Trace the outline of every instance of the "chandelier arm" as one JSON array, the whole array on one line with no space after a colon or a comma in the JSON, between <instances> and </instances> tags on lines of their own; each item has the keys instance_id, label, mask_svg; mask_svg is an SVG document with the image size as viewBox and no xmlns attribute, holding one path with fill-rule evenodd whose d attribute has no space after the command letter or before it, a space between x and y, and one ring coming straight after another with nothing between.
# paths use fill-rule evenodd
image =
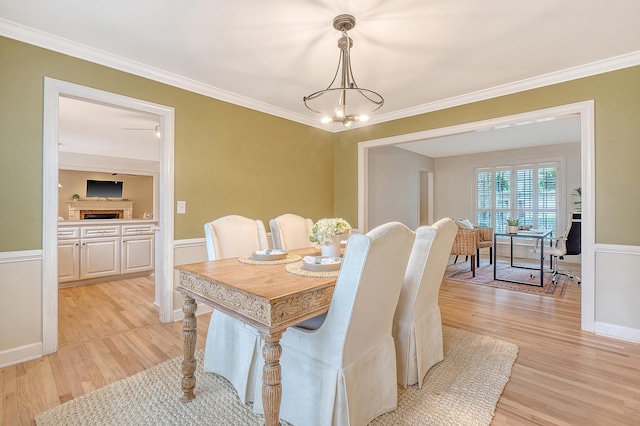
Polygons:
<instances>
[{"instance_id":1,"label":"chandelier arm","mask_svg":"<svg viewBox=\"0 0 640 426\"><path fill-rule=\"evenodd\" d=\"M369 89L359 88L353 74L350 57L350 50L353 43L347 32L355 26L355 17L345 14L334 18L334 28L340 31L342 36L338 42L340 53L338 64L333 79L326 89L314 92L302 98L306 108L316 113L325 115L321 121L325 123L334 122L342 122L346 128L352 127L355 121L367 121L369 117L361 112L352 112L347 110L347 102L350 97L349 104L353 104L352 95L359 94L363 100L370 102L373 108L370 112L376 111L384 105L384 98L378 93ZM314 108L322 107L314 102L309 102L316 107L311 106L308 102L316 99L325 94L329 94L338 91L338 103L332 111L320 111ZM333 87L336 82L339 73L341 78L339 87ZM331 100L331 95L327 99ZM356 104L361 103L356 100Z\"/></svg>"},{"instance_id":2,"label":"chandelier arm","mask_svg":"<svg viewBox=\"0 0 640 426\"><path fill-rule=\"evenodd\" d=\"M357 87L355 89L364 97L371 102L379 106L371 112L378 110L376 109L378 109L383 106L384 102L384 100L382 96L378 93L374 91L367 89L361 89ZM381 101L376 101L376 100L368 96L367 95L364 91L370 92L374 94L381 99L379 100Z\"/></svg>"}]
</instances>

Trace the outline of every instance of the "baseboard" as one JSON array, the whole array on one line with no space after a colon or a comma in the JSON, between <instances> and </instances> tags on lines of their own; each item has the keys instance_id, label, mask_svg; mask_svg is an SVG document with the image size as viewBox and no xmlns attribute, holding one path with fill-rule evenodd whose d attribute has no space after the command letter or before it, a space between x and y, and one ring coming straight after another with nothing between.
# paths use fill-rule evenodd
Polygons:
<instances>
[{"instance_id":1,"label":"baseboard","mask_svg":"<svg viewBox=\"0 0 640 426\"><path fill-rule=\"evenodd\" d=\"M212 307L205 304L198 304L198 306L195 314L198 315L214 312ZM184 318L184 314L181 308L173 311L173 321L175 322L180 321Z\"/></svg>"},{"instance_id":2,"label":"baseboard","mask_svg":"<svg viewBox=\"0 0 640 426\"><path fill-rule=\"evenodd\" d=\"M60 288L67 288L79 286L86 285L96 284L106 282L112 282L130 279L140 277L153 276L155 271L151 270L149 271L144 271L125 274L113 275L82 280L74 281L61 282L58 286Z\"/></svg>"},{"instance_id":3,"label":"baseboard","mask_svg":"<svg viewBox=\"0 0 640 426\"><path fill-rule=\"evenodd\" d=\"M41 342L36 343L6 350L0 352L0 368L3 368L12 365L21 363L35 359L41 358L43 350Z\"/></svg>"},{"instance_id":4,"label":"baseboard","mask_svg":"<svg viewBox=\"0 0 640 426\"><path fill-rule=\"evenodd\" d=\"M599 335L627 341L635 343L640 343L640 330L622 326L597 322L595 324L595 334Z\"/></svg>"}]
</instances>

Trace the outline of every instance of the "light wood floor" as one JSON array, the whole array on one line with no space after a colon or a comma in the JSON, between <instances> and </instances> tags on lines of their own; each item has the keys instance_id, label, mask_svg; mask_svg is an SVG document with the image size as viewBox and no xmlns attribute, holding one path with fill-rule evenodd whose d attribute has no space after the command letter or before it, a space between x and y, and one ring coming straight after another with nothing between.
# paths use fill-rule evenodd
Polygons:
<instances>
[{"instance_id":1,"label":"light wood floor","mask_svg":"<svg viewBox=\"0 0 640 426\"><path fill-rule=\"evenodd\" d=\"M444 281L440 293L440 303L444 324L511 341L519 346L519 353L510 379L498 403L493 425L640 425L640 345L596 336L580 331L580 287L570 282L563 300L468 284ZM182 323L159 324L157 311L153 304L153 281L147 277L128 280L64 289L59 292L60 347L58 352L40 359L0 369L0 420L2 425L29 425L37 413L182 354ZM203 347L210 315L198 316L198 348Z\"/></svg>"}]
</instances>

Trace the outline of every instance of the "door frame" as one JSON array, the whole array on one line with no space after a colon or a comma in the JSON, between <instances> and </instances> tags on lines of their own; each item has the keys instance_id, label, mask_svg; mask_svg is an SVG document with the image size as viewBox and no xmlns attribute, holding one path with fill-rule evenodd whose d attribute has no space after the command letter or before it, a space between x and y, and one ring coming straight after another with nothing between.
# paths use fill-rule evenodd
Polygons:
<instances>
[{"instance_id":1,"label":"door frame","mask_svg":"<svg viewBox=\"0 0 640 426\"><path fill-rule=\"evenodd\" d=\"M582 211L581 290L581 330L595 332L595 175L595 125L594 100L586 101L469 123L366 141L358 143L358 226L362 233L368 231L367 203L368 185L368 149L399 144L487 129L500 125L511 124L543 118L576 115L580 116L581 138L581 165Z\"/></svg>"},{"instance_id":2,"label":"door frame","mask_svg":"<svg viewBox=\"0 0 640 426\"><path fill-rule=\"evenodd\" d=\"M92 102L104 103L113 106L155 114L160 117L160 125L163 130L160 140L159 197L159 231L155 236L160 240L155 244L160 253L156 258L162 260L155 265L156 293L160 290L155 297L159 306L159 320L164 323L173 321L174 210L174 130L175 110L171 107L79 85L51 78L44 77L43 129L43 230L42 323L43 355L56 352L58 347L58 283L57 276L58 178L58 141L59 97L62 95Z\"/></svg>"}]
</instances>

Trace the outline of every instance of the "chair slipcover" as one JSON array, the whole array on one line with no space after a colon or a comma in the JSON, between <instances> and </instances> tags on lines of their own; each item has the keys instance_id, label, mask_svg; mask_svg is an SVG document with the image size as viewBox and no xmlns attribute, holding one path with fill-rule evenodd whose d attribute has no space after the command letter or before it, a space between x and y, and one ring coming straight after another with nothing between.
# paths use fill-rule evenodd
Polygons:
<instances>
[{"instance_id":1,"label":"chair slipcover","mask_svg":"<svg viewBox=\"0 0 640 426\"><path fill-rule=\"evenodd\" d=\"M280 418L296 425L365 425L376 417L397 408L397 386L395 349L391 332L393 318L415 233L399 223L389 223L376 228L365 235L352 235L349 239L341 268L329 309L319 327L312 330L291 326L281 337L282 397ZM261 398L255 398L254 411L263 413Z\"/></svg>"},{"instance_id":2,"label":"chair slipcover","mask_svg":"<svg viewBox=\"0 0 640 426\"><path fill-rule=\"evenodd\" d=\"M257 330L215 309L210 321L205 347L205 352L203 366L204 371L217 373L229 380L235 388L242 402L252 401L255 385L255 370L260 353L260 337ZM267 235L263 222L236 215L230 215L218 219L204 225L209 260L237 257L250 255L253 251L267 249L268 245Z\"/></svg>"},{"instance_id":3,"label":"chair slipcover","mask_svg":"<svg viewBox=\"0 0 640 426\"><path fill-rule=\"evenodd\" d=\"M423 226L417 229L414 243L405 274L404 281L393 322L393 336L395 341L397 365L398 383L404 387L418 383L420 388L425 375L432 366L443 359L443 341L441 315L438 303L438 294L447 264L452 245L457 233L457 227L451 219L445 218L437 222L432 226Z\"/></svg>"},{"instance_id":4,"label":"chair slipcover","mask_svg":"<svg viewBox=\"0 0 640 426\"><path fill-rule=\"evenodd\" d=\"M310 242L309 238L311 234L311 230L313 226L313 220L292 214L285 214L270 220L269 223L272 235L274 248L278 249L291 250L299 248L312 247L316 244Z\"/></svg>"},{"instance_id":5,"label":"chair slipcover","mask_svg":"<svg viewBox=\"0 0 640 426\"><path fill-rule=\"evenodd\" d=\"M239 215L228 215L205 224L204 227L207 249L208 259L212 260L243 256L249 256L254 250L268 249L268 241L266 231L262 221L250 219Z\"/></svg>"}]
</instances>

